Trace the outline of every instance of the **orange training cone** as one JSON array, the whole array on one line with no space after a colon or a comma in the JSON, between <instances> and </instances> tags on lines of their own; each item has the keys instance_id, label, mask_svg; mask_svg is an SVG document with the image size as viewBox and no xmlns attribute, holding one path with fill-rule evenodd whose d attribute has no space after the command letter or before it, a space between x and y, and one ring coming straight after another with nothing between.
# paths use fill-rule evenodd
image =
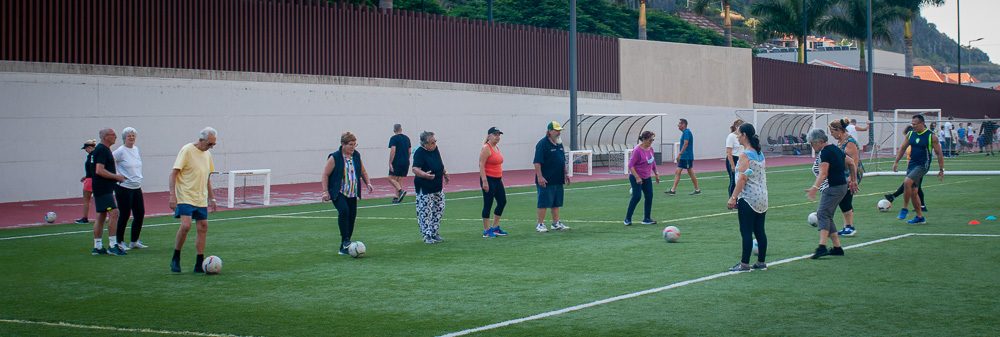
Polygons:
<instances>
[{"instance_id":1,"label":"orange training cone","mask_svg":"<svg viewBox=\"0 0 1000 337\"><path fill-rule=\"evenodd\" d=\"M978 225L981 223L977 220L972 220L967 224L972 225Z\"/></svg>"}]
</instances>

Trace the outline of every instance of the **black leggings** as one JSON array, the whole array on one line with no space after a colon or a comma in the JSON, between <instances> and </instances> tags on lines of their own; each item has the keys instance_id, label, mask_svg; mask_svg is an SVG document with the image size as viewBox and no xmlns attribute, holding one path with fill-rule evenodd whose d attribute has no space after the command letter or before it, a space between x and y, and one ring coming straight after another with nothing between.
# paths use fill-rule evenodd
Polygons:
<instances>
[{"instance_id":1,"label":"black leggings","mask_svg":"<svg viewBox=\"0 0 1000 337\"><path fill-rule=\"evenodd\" d=\"M116 236L120 242L124 242L124 235L126 226L130 215L133 219L131 233L131 242L135 242L139 240L145 214L143 194L141 189L130 189L119 186L115 186L115 198L117 202L119 210L119 216L117 221Z\"/></svg>"},{"instance_id":2,"label":"black leggings","mask_svg":"<svg viewBox=\"0 0 1000 337\"><path fill-rule=\"evenodd\" d=\"M847 193L844 197L839 204L839 207L842 213L845 213L853 210L853 194L849 189Z\"/></svg>"},{"instance_id":3,"label":"black leggings","mask_svg":"<svg viewBox=\"0 0 1000 337\"><path fill-rule=\"evenodd\" d=\"M340 193L336 199L332 201L335 207L338 211L338 224L342 240L342 246L350 242L354 231L357 214L357 205L358 199L357 197L349 198Z\"/></svg>"},{"instance_id":4,"label":"black leggings","mask_svg":"<svg viewBox=\"0 0 1000 337\"><path fill-rule=\"evenodd\" d=\"M493 201L496 200L497 206L493 211L493 214L497 216L502 216L505 207L507 202L505 189L501 178L487 177L487 183L489 188L489 192L483 191L484 206L481 213L483 219L489 219L490 211L493 205ZM482 181L479 182L482 188Z\"/></svg>"},{"instance_id":5,"label":"black leggings","mask_svg":"<svg viewBox=\"0 0 1000 337\"><path fill-rule=\"evenodd\" d=\"M919 197L921 201L921 205L926 206L926 200L921 186L918 184L917 186L918 188L917 192ZM892 194L893 198L896 198L904 194L904 190L905 186L904 184L901 184L897 190Z\"/></svg>"},{"instance_id":6,"label":"black leggings","mask_svg":"<svg viewBox=\"0 0 1000 337\"><path fill-rule=\"evenodd\" d=\"M738 164L739 156L732 156L733 161L733 165L737 166L730 166L729 161L726 161L726 167L729 178L729 185L728 190L731 197L736 185L735 178L735 171Z\"/></svg>"},{"instance_id":7,"label":"black leggings","mask_svg":"<svg viewBox=\"0 0 1000 337\"><path fill-rule=\"evenodd\" d=\"M762 213L755 212L745 200L739 198L737 206L739 223L742 240L742 249L741 262L749 264L753 246L753 238L756 237L758 244L758 262L764 262L767 248L767 239L765 231L765 220L766 212Z\"/></svg>"},{"instance_id":8,"label":"black leggings","mask_svg":"<svg viewBox=\"0 0 1000 337\"><path fill-rule=\"evenodd\" d=\"M628 208L627 210L626 219L630 221L640 198L644 198L644 216L643 220L650 220L651 218L652 199L653 195L652 178L648 178L642 179L642 184L638 184L634 175L629 175L629 179L632 189L632 193Z\"/></svg>"}]
</instances>

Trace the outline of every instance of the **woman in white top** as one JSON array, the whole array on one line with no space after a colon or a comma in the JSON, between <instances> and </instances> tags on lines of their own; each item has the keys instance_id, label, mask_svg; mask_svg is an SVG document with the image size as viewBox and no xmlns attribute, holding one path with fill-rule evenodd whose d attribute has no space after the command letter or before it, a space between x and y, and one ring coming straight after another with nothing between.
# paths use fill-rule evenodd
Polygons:
<instances>
[{"instance_id":1,"label":"woman in white top","mask_svg":"<svg viewBox=\"0 0 1000 337\"><path fill-rule=\"evenodd\" d=\"M141 188L143 176L142 171L142 162L139 149L135 144L137 133L136 128L127 127L122 130L123 144L112 153L116 163L116 171L126 177L125 181L118 183L115 187L115 197L120 211L117 223L117 237L123 239L126 225L130 214L133 218L130 243L126 245L121 239L122 250L148 248L139 240L145 213L143 194Z\"/></svg>"},{"instance_id":2,"label":"woman in white top","mask_svg":"<svg viewBox=\"0 0 1000 337\"><path fill-rule=\"evenodd\" d=\"M735 169L739 159L739 155L743 152L744 148L738 138L738 128L745 122L741 119L737 119L730 128L731 129L731 133L727 135L725 149L726 147L726 156L725 156L727 172L729 176L729 184L728 191L730 196L732 196L735 186Z\"/></svg>"},{"instance_id":3,"label":"woman in white top","mask_svg":"<svg viewBox=\"0 0 1000 337\"><path fill-rule=\"evenodd\" d=\"M765 167L765 159L761 151L760 142L753 125L746 122L739 127L738 140L746 150L740 152L739 164L736 170L738 177L736 185L727 205L729 209L737 208L742 240L742 248L741 261L728 270L738 272L767 269L765 261L768 242L765 231L765 218L768 207L768 196ZM753 247L753 240L755 236L758 244L758 255L756 264L749 265L749 260Z\"/></svg>"}]
</instances>

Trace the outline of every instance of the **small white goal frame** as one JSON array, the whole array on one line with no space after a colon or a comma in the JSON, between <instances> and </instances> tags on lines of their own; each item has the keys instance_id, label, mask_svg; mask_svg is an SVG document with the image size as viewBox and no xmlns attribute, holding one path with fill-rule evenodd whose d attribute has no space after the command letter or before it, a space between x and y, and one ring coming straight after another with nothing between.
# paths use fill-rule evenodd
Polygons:
<instances>
[{"instance_id":1,"label":"small white goal frame","mask_svg":"<svg viewBox=\"0 0 1000 337\"><path fill-rule=\"evenodd\" d=\"M587 159L587 170L586 175L591 176L593 175L593 156L594 154L592 150L573 150L566 152L567 160L566 159L567 171L569 177L574 176L574 164L573 159L575 154L580 154L584 155Z\"/></svg>"},{"instance_id":2,"label":"small white goal frame","mask_svg":"<svg viewBox=\"0 0 1000 337\"><path fill-rule=\"evenodd\" d=\"M236 177L238 176L255 175L264 175L265 179L263 187L263 205L270 205L271 169L255 169L251 170L232 170L227 172L227 208L235 208L235 193Z\"/></svg>"}]
</instances>

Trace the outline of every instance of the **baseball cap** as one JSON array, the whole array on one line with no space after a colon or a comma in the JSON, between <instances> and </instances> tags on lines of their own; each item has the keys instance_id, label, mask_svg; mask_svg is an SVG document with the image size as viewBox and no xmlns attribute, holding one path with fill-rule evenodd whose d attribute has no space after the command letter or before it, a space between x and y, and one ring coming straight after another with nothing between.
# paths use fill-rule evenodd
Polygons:
<instances>
[{"instance_id":1,"label":"baseball cap","mask_svg":"<svg viewBox=\"0 0 1000 337\"><path fill-rule=\"evenodd\" d=\"M84 149L89 146L92 147L96 147L96 143L97 143L95 139L92 139L85 141L81 149Z\"/></svg>"},{"instance_id":2,"label":"baseball cap","mask_svg":"<svg viewBox=\"0 0 1000 337\"><path fill-rule=\"evenodd\" d=\"M561 124L555 121L551 121L547 126L548 131L549 130L562 131L563 128L562 128Z\"/></svg>"},{"instance_id":3,"label":"baseball cap","mask_svg":"<svg viewBox=\"0 0 1000 337\"><path fill-rule=\"evenodd\" d=\"M488 135L497 133L498 134L503 134L503 132L499 129L495 127L490 127L487 133Z\"/></svg>"}]
</instances>

